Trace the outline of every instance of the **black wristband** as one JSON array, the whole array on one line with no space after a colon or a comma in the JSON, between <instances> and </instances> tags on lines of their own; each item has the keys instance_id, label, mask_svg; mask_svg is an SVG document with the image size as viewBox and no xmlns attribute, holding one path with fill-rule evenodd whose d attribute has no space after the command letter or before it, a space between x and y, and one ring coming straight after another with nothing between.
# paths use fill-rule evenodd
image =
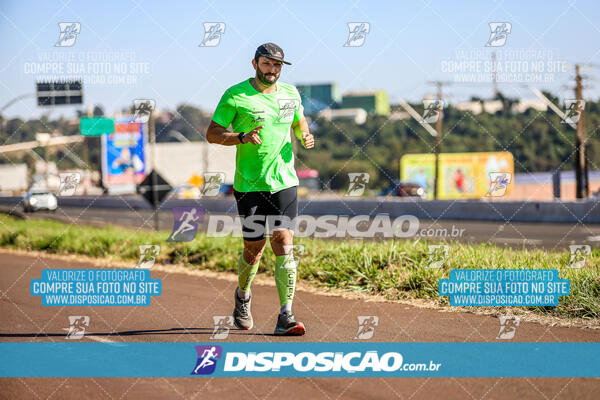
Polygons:
<instances>
[{"instance_id":1,"label":"black wristband","mask_svg":"<svg viewBox=\"0 0 600 400\"><path fill-rule=\"evenodd\" d=\"M246 133L244 132L240 132L237 136L241 144L242 142L243 144L243 137L244 137Z\"/></svg>"}]
</instances>

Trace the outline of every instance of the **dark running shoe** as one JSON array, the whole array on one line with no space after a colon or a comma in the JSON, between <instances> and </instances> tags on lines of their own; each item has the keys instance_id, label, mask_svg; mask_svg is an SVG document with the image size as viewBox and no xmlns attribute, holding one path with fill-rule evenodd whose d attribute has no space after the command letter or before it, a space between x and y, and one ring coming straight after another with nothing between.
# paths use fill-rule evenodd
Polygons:
<instances>
[{"instance_id":1,"label":"dark running shoe","mask_svg":"<svg viewBox=\"0 0 600 400\"><path fill-rule=\"evenodd\" d=\"M301 336L305 334L306 330L303 323L295 321L293 313L289 312L284 313L279 315L277 324L273 335L282 336Z\"/></svg>"},{"instance_id":2,"label":"dark running shoe","mask_svg":"<svg viewBox=\"0 0 600 400\"><path fill-rule=\"evenodd\" d=\"M253 326L253 319L250 311L251 305L251 297L247 300L240 299L237 293L237 288L234 293L235 301L235 307L233 312L234 324L237 328L244 330L250 330Z\"/></svg>"}]
</instances>

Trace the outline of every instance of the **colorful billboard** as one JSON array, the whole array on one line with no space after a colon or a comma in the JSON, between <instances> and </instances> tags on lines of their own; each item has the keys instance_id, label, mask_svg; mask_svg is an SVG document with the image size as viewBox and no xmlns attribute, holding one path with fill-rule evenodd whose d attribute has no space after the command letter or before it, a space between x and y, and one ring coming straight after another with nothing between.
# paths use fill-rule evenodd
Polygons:
<instances>
[{"instance_id":1,"label":"colorful billboard","mask_svg":"<svg viewBox=\"0 0 600 400\"><path fill-rule=\"evenodd\" d=\"M119 188L120 193L130 192L135 193L135 185L140 183L146 176L145 134L144 129L144 124L130 120L120 120L114 123L114 132L106 135L102 135L102 161L103 183L109 190Z\"/></svg>"},{"instance_id":2,"label":"colorful billboard","mask_svg":"<svg viewBox=\"0 0 600 400\"><path fill-rule=\"evenodd\" d=\"M514 159L510 152L475 152L471 153L440 153L440 178L438 185L439 199L485 198L490 192L494 176L489 174L507 173L514 177ZM401 157L400 166L400 176L402 181L417 183L426 189L428 199L433 199L433 191L435 168L435 154L407 154ZM511 192L513 185L513 179L509 180L506 195Z\"/></svg>"}]
</instances>

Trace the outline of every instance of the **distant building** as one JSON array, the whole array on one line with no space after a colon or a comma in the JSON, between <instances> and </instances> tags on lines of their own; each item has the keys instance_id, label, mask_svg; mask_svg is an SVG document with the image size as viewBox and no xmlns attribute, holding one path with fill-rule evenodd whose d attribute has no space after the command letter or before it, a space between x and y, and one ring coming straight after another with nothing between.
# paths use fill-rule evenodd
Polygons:
<instances>
[{"instance_id":1,"label":"distant building","mask_svg":"<svg viewBox=\"0 0 600 400\"><path fill-rule=\"evenodd\" d=\"M364 110L369 114L384 115L386 116L390 114L390 106L387 93L383 90L375 90L373 91L362 91L348 92L342 96L342 108L345 109L360 108Z\"/></svg>"},{"instance_id":2,"label":"distant building","mask_svg":"<svg viewBox=\"0 0 600 400\"><path fill-rule=\"evenodd\" d=\"M472 101L468 102L464 102L456 104L456 109L460 111L469 112L470 112L475 115L476 115L480 114L483 110L483 106L481 102L479 101Z\"/></svg>"},{"instance_id":3,"label":"distant building","mask_svg":"<svg viewBox=\"0 0 600 400\"><path fill-rule=\"evenodd\" d=\"M527 109L531 108L538 111L547 111L547 104L543 101L539 99L522 99L513 105L512 111L516 113L524 113Z\"/></svg>"},{"instance_id":4,"label":"distant building","mask_svg":"<svg viewBox=\"0 0 600 400\"><path fill-rule=\"evenodd\" d=\"M483 108L485 112L492 114L494 114L499 111L502 111L503 107L504 106L502 101L500 100L490 100L488 101L484 101L483 104Z\"/></svg>"},{"instance_id":5,"label":"distant building","mask_svg":"<svg viewBox=\"0 0 600 400\"><path fill-rule=\"evenodd\" d=\"M398 104L390 104L390 112L389 117L388 115L389 120L404 120L409 119L411 118L410 114L408 114L402 105Z\"/></svg>"},{"instance_id":6,"label":"distant building","mask_svg":"<svg viewBox=\"0 0 600 400\"><path fill-rule=\"evenodd\" d=\"M367 118L367 113L364 109L360 108L346 108L342 109L326 109L319 112L318 116L327 120L346 119L352 119L356 124L361 125L365 123Z\"/></svg>"},{"instance_id":7,"label":"distant building","mask_svg":"<svg viewBox=\"0 0 600 400\"><path fill-rule=\"evenodd\" d=\"M337 107L341 101L336 83L323 83L321 84L300 84L296 85L301 97L305 115L311 115L316 114L320 111L331 108L337 108Z\"/></svg>"},{"instance_id":8,"label":"distant building","mask_svg":"<svg viewBox=\"0 0 600 400\"><path fill-rule=\"evenodd\" d=\"M477 101L464 102L456 104L456 109L460 111L466 111L470 112L475 115L481 114L483 112L494 114L499 111L503 110L503 103L499 100L479 101L475 100Z\"/></svg>"},{"instance_id":9,"label":"distant building","mask_svg":"<svg viewBox=\"0 0 600 400\"><path fill-rule=\"evenodd\" d=\"M392 111L389 116L389 120L404 120L411 119L411 117L409 113L404 111Z\"/></svg>"}]
</instances>

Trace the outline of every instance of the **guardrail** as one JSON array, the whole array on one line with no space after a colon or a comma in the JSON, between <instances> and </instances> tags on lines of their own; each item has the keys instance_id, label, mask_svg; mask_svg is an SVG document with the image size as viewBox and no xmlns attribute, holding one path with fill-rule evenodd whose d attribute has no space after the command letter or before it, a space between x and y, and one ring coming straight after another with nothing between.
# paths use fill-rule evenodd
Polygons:
<instances>
[{"instance_id":1,"label":"guardrail","mask_svg":"<svg viewBox=\"0 0 600 400\"><path fill-rule=\"evenodd\" d=\"M346 198L338 200L299 199L299 214L316 215L365 215L388 214L393 217L409 214L422 219L500 221L525 222L546 222L600 224L600 201L564 202L557 201L545 202L497 202L470 200L444 201L427 201L386 197L366 199L352 199ZM98 197L86 196L58 197L58 207L94 208L148 210L152 207L141 196L102 196ZM170 199L161 205L161 210L168 210L176 206L194 205L204 208L209 212L234 215L237 211L234 198L230 197L219 197L194 200ZM0 204L13 207L18 206L22 199L21 197L0 197Z\"/></svg>"}]
</instances>

